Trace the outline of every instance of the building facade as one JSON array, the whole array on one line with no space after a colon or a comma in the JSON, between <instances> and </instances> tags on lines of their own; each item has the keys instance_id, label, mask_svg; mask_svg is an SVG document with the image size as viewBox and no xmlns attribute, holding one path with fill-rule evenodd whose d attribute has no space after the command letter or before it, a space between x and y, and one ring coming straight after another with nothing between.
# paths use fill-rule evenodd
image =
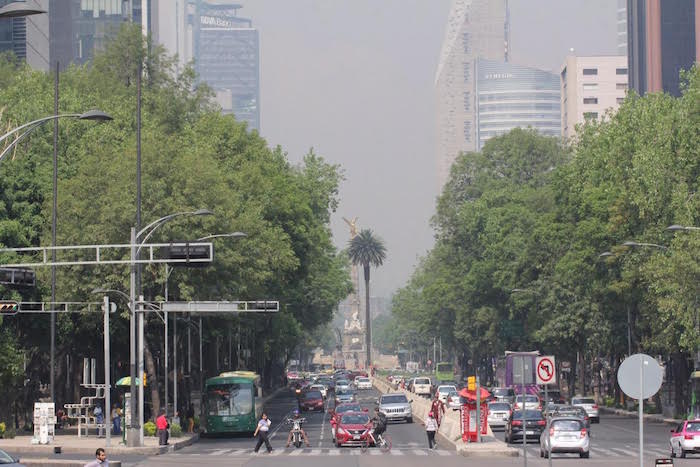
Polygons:
<instances>
[{"instance_id":1,"label":"building facade","mask_svg":"<svg viewBox=\"0 0 700 467\"><path fill-rule=\"evenodd\" d=\"M523 66L481 58L477 60L475 72L476 79L477 115L476 119L478 150L482 149L485 142L492 137L502 135L515 128L532 128L547 136L559 137L561 133L560 83L558 74Z\"/></svg>"},{"instance_id":2,"label":"building facade","mask_svg":"<svg viewBox=\"0 0 700 467\"><path fill-rule=\"evenodd\" d=\"M26 17L0 19L0 52L11 52L21 60L25 60L28 65L35 69L47 71L50 67L49 18L45 13ZM31 6L49 12L48 0L26 0ZM16 0L0 0L1 7Z\"/></svg>"},{"instance_id":3,"label":"building facade","mask_svg":"<svg viewBox=\"0 0 700 467\"><path fill-rule=\"evenodd\" d=\"M436 154L438 183L441 188L447 180L452 163L461 152L478 150L477 127L477 115L475 91L476 81L474 73L477 59L482 58L504 61L508 58L508 17L507 0L453 0L435 78L436 102Z\"/></svg>"},{"instance_id":4,"label":"building facade","mask_svg":"<svg viewBox=\"0 0 700 467\"><path fill-rule=\"evenodd\" d=\"M627 0L617 0L616 22L617 40L617 55L622 55L626 56L628 52L627 49L627 38L628 34L627 23Z\"/></svg>"},{"instance_id":5,"label":"building facade","mask_svg":"<svg viewBox=\"0 0 700 467\"><path fill-rule=\"evenodd\" d=\"M617 109L625 98L628 86L627 56L594 56L584 57L568 56L561 70L560 76L561 84L561 125L562 137L567 140L575 136L577 124L583 123L588 119L601 119L608 111Z\"/></svg>"},{"instance_id":6,"label":"building facade","mask_svg":"<svg viewBox=\"0 0 700 467\"><path fill-rule=\"evenodd\" d=\"M630 73L630 87L642 95L648 92L665 92L676 96L680 96L680 71L690 69L694 63L700 60L700 0L627 0L628 33L628 58Z\"/></svg>"}]
</instances>

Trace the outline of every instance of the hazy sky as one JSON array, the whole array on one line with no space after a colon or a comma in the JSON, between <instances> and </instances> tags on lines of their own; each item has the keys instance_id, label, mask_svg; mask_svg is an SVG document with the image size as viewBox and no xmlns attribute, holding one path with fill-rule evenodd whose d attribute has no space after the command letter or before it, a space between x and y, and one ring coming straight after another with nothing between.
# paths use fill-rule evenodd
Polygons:
<instances>
[{"instance_id":1,"label":"hazy sky","mask_svg":"<svg viewBox=\"0 0 700 467\"><path fill-rule=\"evenodd\" d=\"M370 228L385 241L388 252L387 263L372 274L372 295L389 296L408 279L417 261L433 245L433 232L429 224L437 197L434 131L433 82L451 0L239 0L245 6L238 14L251 18L260 32L261 56L261 132L271 145L282 145L292 162L298 162L311 147L330 162L342 165L346 179L341 188L341 204L332 222L336 246L345 247L350 236L341 218L358 216L360 228ZM557 71L571 47L580 55L614 54L616 49L616 2L612 0L510 0L512 62Z\"/></svg>"}]
</instances>

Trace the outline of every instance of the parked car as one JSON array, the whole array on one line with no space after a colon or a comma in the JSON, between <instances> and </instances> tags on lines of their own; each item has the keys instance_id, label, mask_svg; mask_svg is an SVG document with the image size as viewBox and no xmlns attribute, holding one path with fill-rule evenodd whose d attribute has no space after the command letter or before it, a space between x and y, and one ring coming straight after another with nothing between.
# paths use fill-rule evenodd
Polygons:
<instances>
[{"instance_id":1,"label":"parked car","mask_svg":"<svg viewBox=\"0 0 700 467\"><path fill-rule=\"evenodd\" d=\"M583 420L577 418L565 417L554 417L550 420L549 427L549 431L544 431L540 437L540 457L548 457L549 453L578 453L581 458L589 458L590 439L588 431Z\"/></svg>"},{"instance_id":2,"label":"parked car","mask_svg":"<svg viewBox=\"0 0 700 467\"><path fill-rule=\"evenodd\" d=\"M317 384L310 385L309 390L315 391L319 391L324 399L327 397L327 389L325 385L316 383Z\"/></svg>"},{"instance_id":3,"label":"parked car","mask_svg":"<svg viewBox=\"0 0 700 467\"><path fill-rule=\"evenodd\" d=\"M355 379L355 383L356 389L361 390L368 389L366 390L372 389L372 383L369 377L359 376L358 375Z\"/></svg>"},{"instance_id":4,"label":"parked car","mask_svg":"<svg viewBox=\"0 0 700 467\"><path fill-rule=\"evenodd\" d=\"M589 397L576 396L572 398L571 405L578 406L584 408L590 418L592 423L599 423L599 408L597 404L593 398Z\"/></svg>"},{"instance_id":5,"label":"parked car","mask_svg":"<svg viewBox=\"0 0 700 467\"><path fill-rule=\"evenodd\" d=\"M460 410L461 406L466 402L458 393L457 391L451 391L448 395L445 403L447 407L456 410Z\"/></svg>"},{"instance_id":6,"label":"parked car","mask_svg":"<svg viewBox=\"0 0 700 467\"><path fill-rule=\"evenodd\" d=\"M506 402L500 402L492 402L488 404L488 410L487 423L492 429L497 428L501 428L505 430L505 428L511 413L511 405Z\"/></svg>"},{"instance_id":7,"label":"parked car","mask_svg":"<svg viewBox=\"0 0 700 467\"><path fill-rule=\"evenodd\" d=\"M677 457L685 458L687 453L700 453L700 419L682 421L674 430L671 430L670 446L671 452L671 457Z\"/></svg>"},{"instance_id":8,"label":"parked car","mask_svg":"<svg viewBox=\"0 0 700 467\"><path fill-rule=\"evenodd\" d=\"M24 464L20 464L19 459L14 458L7 453L1 449L0 450L0 464L2 464L7 467L24 467Z\"/></svg>"},{"instance_id":9,"label":"parked car","mask_svg":"<svg viewBox=\"0 0 700 467\"><path fill-rule=\"evenodd\" d=\"M532 394L528 394L522 395L520 394L515 397L513 408L515 410L520 410L524 408L526 410L541 410L542 406L541 401L538 396Z\"/></svg>"},{"instance_id":10,"label":"parked car","mask_svg":"<svg viewBox=\"0 0 700 467\"><path fill-rule=\"evenodd\" d=\"M299 409L302 411L318 411L325 412L324 399L320 391L316 390L310 390L303 392L299 400Z\"/></svg>"},{"instance_id":11,"label":"parked car","mask_svg":"<svg viewBox=\"0 0 700 467\"><path fill-rule=\"evenodd\" d=\"M432 385L431 381L429 377L417 377L412 380L411 390L417 395L421 395L426 397L430 397L432 393Z\"/></svg>"},{"instance_id":12,"label":"parked car","mask_svg":"<svg viewBox=\"0 0 700 467\"><path fill-rule=\"evenodd\" d=\"M512 388L502 387L495 387L490 390L492 394L497 401L507 402L512 405L514 401L515 396L515 392Z\"/></svg>"},{"instance_id":13,"label":"parked car","mask_svg":"<svg viewBox=\"0 0 700 467\"><path fill-rule=\"evenodd\" d=\"M345 446L362 446L366 441L369 435L369 428L371 428L371 423L368 414L363 412L345 412L339 417L334 436L335 445L338 447Z\"/></svg>"},{"instance_id":14,"label":"parked car","mask_svg":"<svg viewBox=\"0 0 700 467\"><path fill-rule=\"evenodd\" d=\"M528 439L538 439L545 428L546 422L540 410L522 410L512 411L505 428L505 438L507 443L511 443L517 439L522 439L524 435Z\"/></svg>"},{"instance_id":15,"label":"parked car","mask_svg":"<svg viewBox=\"0 0 700 467\"><path fill-rule=\"evenodd\" d=\"M401 393L389 393L381 396L377 402L378 403L379 411L387 417L387 420L404 420L408 423L413 423L412 409L410 403L405 394Z\"/></svg>"},{"instance_id":16,"label":"parked car","mask_svg":"<svg viewBox=\"0 0 700 467\"><path fill-rule=\"evenodd\" d=\"M447 397L450 392L456 392L457 390L456 386L454 385L441 385L439 386L438 386L436 391L439 399L444 403L448 402L447 401Z\"/></svg>"},{"instance_id":17,"label":"parked car","mask_svg":"<svg viewBox=\"0 0 700 467\"><path fill-rule=\"evenodd\" d=\"M554 407L550 415L554 417L566 417L579 418L583 420L586 428L589 430L589 436L591 435L590 431L591 425L591 421L589 416L584 408L580 406L564 405L559 405Z\"/></svg>"},{"instance_id":18,"label":"parked car","mask_svg":"<svg viewBox=\"0 0 700 467\"><path fill-rule=\"evenodd\" d=\"M347 403L356 402L355 392L349 389L347 390L342 390L336 389L335 394L335 402L336 406L340 404Z\"/></svg>"}]
</instances>

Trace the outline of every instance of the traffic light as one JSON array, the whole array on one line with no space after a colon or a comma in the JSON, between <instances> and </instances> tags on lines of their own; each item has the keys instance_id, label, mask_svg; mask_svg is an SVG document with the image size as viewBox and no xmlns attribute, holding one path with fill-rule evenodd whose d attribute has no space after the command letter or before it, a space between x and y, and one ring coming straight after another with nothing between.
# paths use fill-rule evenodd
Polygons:
<instances>
[{"instance_id":1,"label":"traffic light","mask_svg":"<svg viewBox=\"0 0 700 467\"><path fill-rule=\"evenodd\" d=\"M169 245L167 254L169 259L185 260L188 262L180 263L171 263L171 266L201 267L205 267L209 265L209 262L202 261L194 262L189 262L193 260L204 260L210 258L210 249L209 245L200 244L194 245L187 243L179 245Z\"/></svg>"},{"instance_id":2,"label":"traffic light","mask_svg":"<svg viewBox=\"0 0 700 467\"><path fill-rule=\"evenodd\" d=\"M4 284L14 286L35 286L35 273L32 269L20 268L0 268L0 284Z\"/></svg>"},{"instance_id":3,"label":"traffic light","mask_svg":"<svg viewBox=\"0 0 700 467\"><path fill-rule=\"evenodd\" d=\"M248 301L246 306L247 311L266 311L270 312L275 311L279 311L279 301Z\"/></svg>"},{"instance_id":4,"label":"traffic light","mask_svg":"<svg viewBox=\"0 0 700 467\"><path fill-rule=\"evenodd\" d=\"M467 389L470 391L476 391L476 377L474 376L469 376L467 379Z\"/></svg>"},{"instance_id":5,"label":"traffic light","mask_svg":"<svg viewBox=\"0 0 700 467\"><path fill-rule=\"evenodd\" d=\"M18 313L19 309L19 304L15 301L0 301L0 315L14 315Z\"/></svg>"}]
</instances>

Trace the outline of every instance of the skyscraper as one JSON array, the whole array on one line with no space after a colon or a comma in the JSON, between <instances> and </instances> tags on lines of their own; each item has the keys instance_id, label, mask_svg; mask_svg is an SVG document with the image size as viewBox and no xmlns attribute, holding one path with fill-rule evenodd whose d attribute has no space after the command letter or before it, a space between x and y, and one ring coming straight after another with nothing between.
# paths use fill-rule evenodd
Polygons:
<instances>
[{"instance_id":1,"label":"skyscraper","mask_svg":"<svg viewBox=\"0 0 700 467\"><path fill-rule=\"evenodd\" d=\"M508 57L508 41L507 0L453 0L435 78L436 98L436 117L437 161L438 183L441 188L447 179L451 165L460 152L473 151L478 150L475 89L475 67L477 58L505 61Z\"/></svg>"},{"instance_id":2,"label":"skyscraper","mask_svg":"<svg viewBox=\"0 0 700 467\"><path fill-rule=\"evenodd\" d=\"M663 91L676 96L680 95L680 70L691 68L696 61L700 60L700 0L627 0L628 28L628 59L630 75L630 87L640 94Z\"/></svg>"},{"instance_id":3,"label":"skyscraper","mask_svg":"<svg viewBox=\"0 0 700 467\"><path fill-rule=\"evenodd\" d=\"M45 13L26 17L10 18L0 18L0 52L11 51L20 59L25 60L32 68L40 70L49 70L49 18ZM26 0L33 7L48 11L48 0ZM1 7L16 0L0 0Z\"/></svg>"},{"instance_id":4,"label":"skyscraper","mask_svg":"<svg viewBox=\"0 0 700 467\"><path fill-rule=\"evenodd\" d=\"M617 0L617 54L625 56L627 55L627 0Z\"/></svg>"}]
</instances>

